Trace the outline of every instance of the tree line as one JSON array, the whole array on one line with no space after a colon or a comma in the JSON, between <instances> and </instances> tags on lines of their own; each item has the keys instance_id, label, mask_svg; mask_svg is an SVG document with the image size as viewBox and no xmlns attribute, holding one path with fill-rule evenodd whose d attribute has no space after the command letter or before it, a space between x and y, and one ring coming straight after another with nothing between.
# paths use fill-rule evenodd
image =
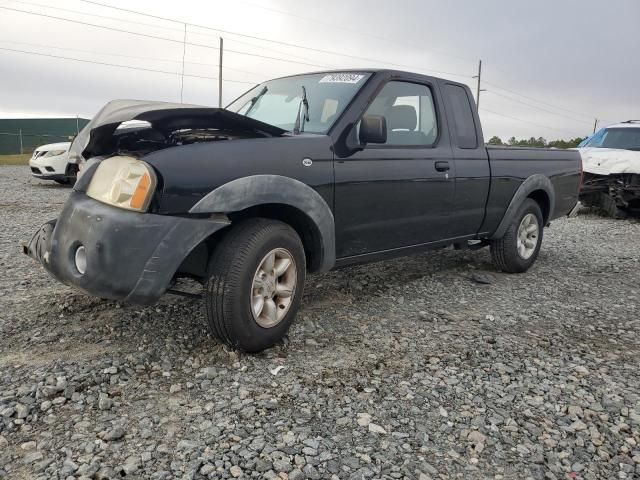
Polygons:
<instances>
[{"instance_id":1,"label":"tree line","mask_svg":"<svg viewBox=\"0 0 640 480\"><path fill-rule=\"evenodd\" d=\"M501 138L497 136L493 136L488 142L489 145L525 147L540 147L564 149L577 147L584 139L584 138L577 137L573 139L565 140L560 139L560 140L547 141L545 138L541 137L536 138L532 137L528 139L516 139L515 137L511 137L507 142L503 142Z\"/></svg>"}]
</instances>

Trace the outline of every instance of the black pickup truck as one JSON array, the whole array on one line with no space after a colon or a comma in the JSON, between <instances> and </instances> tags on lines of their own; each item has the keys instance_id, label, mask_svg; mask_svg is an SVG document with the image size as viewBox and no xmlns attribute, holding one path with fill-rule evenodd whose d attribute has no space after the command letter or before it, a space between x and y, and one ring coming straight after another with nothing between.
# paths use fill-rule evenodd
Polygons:
<instances>
[{"instance_id":1,"label":"black pickup truck","mask_svg":"<svg viewBox=\"0 0 640 480\"><path fill-rule=\"evenodd\" d=\"M307 272L324 272L341 266L405 255L436 247L477 248L489 246L497 269L513 273L526 271L537 258L546 224L570 212L576 203L581 179L581 159L577 151L501 148L486 148L474 101L467 86L443 79L392 70L357 70L305 74L270 80L248 91L224 109L188 105L119 100L107 104L74 140L69 156L82 167L77 182L58 219L43 225L24 249L60 281L99 297L150 305L171 288L178 277L192 277L202 282L208 320L214 336L236 348L254 353L272 345L284 336L298 311Z\"/></svg>"}]
</instances>

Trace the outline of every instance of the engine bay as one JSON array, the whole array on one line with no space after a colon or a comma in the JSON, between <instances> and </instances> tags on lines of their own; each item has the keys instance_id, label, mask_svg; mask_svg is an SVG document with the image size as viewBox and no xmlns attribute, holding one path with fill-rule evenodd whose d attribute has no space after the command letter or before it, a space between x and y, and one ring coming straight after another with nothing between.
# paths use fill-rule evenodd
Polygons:
<instances>
[{"instance_id":1,"label":"engine bay","mask_svg":"<svg viewBox=\"0 0 640 480\"><path fill-rule=\"evenodd\" d=\"M234 132L222 129L207 128L181 129L165 133L150 126L142 127L128 127L116 129L113 136L113 153L123 154L140 157L156 151L168 148L199 143L226 141L236 139L253 138L257 135L246 132Z\"/></svg>"}]
</instances>

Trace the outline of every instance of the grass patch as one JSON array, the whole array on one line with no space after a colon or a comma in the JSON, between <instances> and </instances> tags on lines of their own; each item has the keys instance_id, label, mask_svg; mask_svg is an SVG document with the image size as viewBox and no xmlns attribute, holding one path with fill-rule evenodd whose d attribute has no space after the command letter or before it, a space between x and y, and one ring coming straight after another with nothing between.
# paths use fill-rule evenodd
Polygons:
<instances>
[{"instance_id":1,"label":"grass patch","mask_svg":"<svg viewBox=\"0 0 640 480\"><path fill-rule=\"evenodd\" d=\"M30 158L32 154L24 154L20 155L0 155L0 165L27 165Z\"/></svg>"}]
</instances>

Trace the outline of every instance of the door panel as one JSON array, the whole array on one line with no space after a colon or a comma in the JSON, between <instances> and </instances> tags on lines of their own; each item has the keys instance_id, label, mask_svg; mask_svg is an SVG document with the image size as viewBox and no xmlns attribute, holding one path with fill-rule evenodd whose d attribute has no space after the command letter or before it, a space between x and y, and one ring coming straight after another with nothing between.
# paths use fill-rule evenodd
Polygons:
<instances>
[{"instance_id":1,"label":"door panel","mask_svg":"<svg viewBox=\"0 0 640 480\"><path fill-rule=\"evenodd\" d=\"M455 169L448 144L445 148L368 148L343 161L337 161L335 165L335 209L337 256L340 258L441 240L449 236L450 215L453 208ZM436 162L449 162L450 171L436 171Z\"/></svg>"},{"instance_id":2,"label":"door panel","mask_svg":"<svg viewBox=\"0 0 640 480\"><path fill-rule=\"evenodd\" d=\"M473 106L473 100L468 89L460 85L445 83L443 90L446 107L451 125L452 151L456 164L456 171L455 204L453 210L453 220L451 224L451 236L459 237L477 234L484 220L486 203L488 197L491 178L491 174L488 155L482 140L482 134L476 110Z\"/></svg>"},{"instance_id":3,"label":"door panel","mask_svg":"<svg viewBox=\"0 0 640 480\"><path fill-rule=\"evenodd\" d=\"M472 235L478 233L484 219L486 203L488 196L491 178L488 158L484 150L484 156L480 150L474 155L466 155L458 151L455 159L457 171L455 193L455 204L452 212L455 218L451 225L451 236L458 237Z\"/></svg>"},{"instance_id":4,"label":"door panel","mask_svg":"<svg viewBox=\"0 0 640 480\"><path fill-rule=\"evenodd\" d=\"M369 145L345 159L336 160L334 168L335 182L335 209L337 257L342 258L427 243L447 238L450 233L449 215L453 207L455 184L455 168L443 113L438 106L435 86L428 82L393 79L380 86L377 94L367 107L365 115L383 116L386 120L386 143L379 145ZM357 137L357 127L352 133Z\"/></svg>"}]
</instances>

